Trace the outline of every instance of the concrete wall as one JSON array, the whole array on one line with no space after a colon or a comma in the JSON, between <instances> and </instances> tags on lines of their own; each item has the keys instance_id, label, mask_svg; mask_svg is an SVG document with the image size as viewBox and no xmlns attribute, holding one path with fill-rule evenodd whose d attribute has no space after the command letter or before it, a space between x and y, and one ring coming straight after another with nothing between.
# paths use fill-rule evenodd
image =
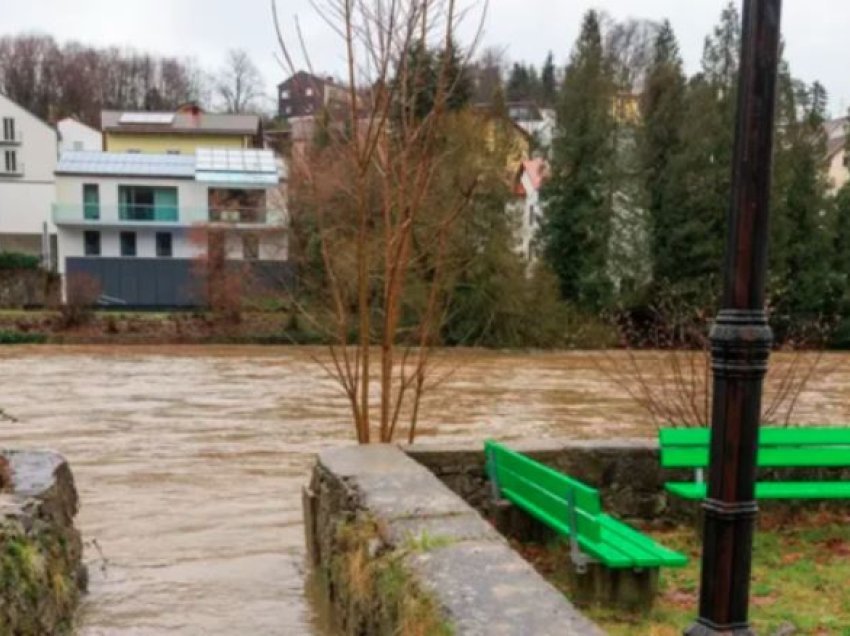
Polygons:
<instances>
[{"instance_id":1,"label":"concrete wall","mask_svg":"<svg viewBox=\"0 0 850 636\"><path fill-rule=\"evenodd\" d=\"M320 453L304 498L305 527L308 550L320 590L329 601L341 632L348 635L409 633L452 634L459 636L601 636L601 632L509 546L507 541L462 500L421 465L409 458L398 447L374 445L328 450Z\"/></svg>"},{"instance_id":2,"label":"concrete wall","mask_svg":"<svg viewBox=\"0 0 850 636\"><path fill-rule=\"evenodd\" d=\"M78 510L78 499L70 467L60 455L50 452L0 451L0 463L11 469L11 492L0 495L0 551L3 555L3 575L0 579L0 634L39 635L60 635L72 633L74 612L87 581L86 571L82 563L82 540L73 522Z\"/></svg>"}]
</instances>

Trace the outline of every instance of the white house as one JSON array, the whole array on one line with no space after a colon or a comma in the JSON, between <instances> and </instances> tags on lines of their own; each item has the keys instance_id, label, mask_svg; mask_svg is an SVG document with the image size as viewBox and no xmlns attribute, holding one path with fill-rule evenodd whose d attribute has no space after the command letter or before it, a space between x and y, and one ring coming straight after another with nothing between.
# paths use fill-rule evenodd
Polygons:
<instances>
[{"instance_id":1,"label":"white house","mask_svg":"<svg viewBox=\"0 0 850 636\"><path fill-rule=\"evenodd\" d=\"M547 164L541 157L522 161L514 181L514 193L515 199L509 204L518 221L517 233L518 251L527 261L532 262L536 259L534 240L542 222L543 212L541 207L540 192L546 176Z\"/></svg>"},{"instance_id":2,"label":"white house","mask_svg":"<svg viewBox=\"0 0 850 636\"><path fill-rule=\"evenodd\" d=\"M288 277L286 219L281 183L281 169L270 150L198 149L194 155L91 152L69 151L62 154L56 172L56 201L53 218L59 231L59 270L68 282L70 277L84 275L95 279L106 302L138 307L174 307L199 305L194 279L199 261L212 249L221 250L227 261L247 261L253 272L270 277Z\"/></svg>"},{"instance_id":3,"label":"white house","mask_svg":"<svg viewBox=\"0 0 850 636\"><path fill-rule=\"evenodd\" d=\"M58 121L57 126L59 134L59 149L60 153L67 151L98 151L103 150L103 141L101 132L90 127L80 122L74 118L69 117Z\"/></svg>"},{"instance_id":4,"label":"white house","mask_svg":"<svg viewBox=\"0 0 850 636\"><path fill-rule=\"evenodd\" d=\"M55 228L51 222L50 211L54 196L54 174L57 158L57 134L55 129L0 93L0 250L22 252L41 256L45 263L51 262L55 240Z\"/></svg>"}]
</instances>

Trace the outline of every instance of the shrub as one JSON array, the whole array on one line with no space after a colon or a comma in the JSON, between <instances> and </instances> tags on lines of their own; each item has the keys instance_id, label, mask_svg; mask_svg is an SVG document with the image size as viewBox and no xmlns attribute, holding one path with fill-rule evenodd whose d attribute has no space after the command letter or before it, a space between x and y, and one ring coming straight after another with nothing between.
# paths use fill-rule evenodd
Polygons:
<instances>
[{"instance_id":1,"label":"shrub","mask_svg":"<svg viewBox=\"0 0 850 636\"><path fill-rule=\"evenodd\" d=\"M71 328L83 325L91 319L94 307L97 303L101 293L100 283L90 275L79 273L68 275L66 283L66 302L59 308L61 328Z\"/></svg>"},{"instance_id":2,"label":"shrub","mask_svg":"<svg viewBox=\"0 0 850 636\"><path fill-rule=\"evenodd\" d=\"M0 331L0 345L23 344L42 344L46 342L47 336L41 333L24 333L13 331Z\"/></svg>"},{"instance_id":3,"label":"shrub","mask_svg":"<svg viewBox=\"0 0 850 636\"><path fill-rule=\"evenodd\" d=\"M15 252L2 251L0 254L0 270L13 270L18 269L31 270L38 269L40 265L40 258L32 255Z\"/></svg>"}]
</instances>

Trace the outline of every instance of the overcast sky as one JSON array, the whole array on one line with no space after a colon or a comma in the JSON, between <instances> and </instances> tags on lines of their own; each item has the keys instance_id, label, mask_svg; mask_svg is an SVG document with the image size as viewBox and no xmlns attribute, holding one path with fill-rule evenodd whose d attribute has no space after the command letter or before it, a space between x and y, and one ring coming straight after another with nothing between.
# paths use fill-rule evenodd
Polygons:
<instances>
[{"instance_id":1,"label":"overcast sky","mask_svg":"<svg viewBox=\"0 0 850 636\"><path fill-rule=\"evenodd\" d=\"M128 46L162 54L194 58L201 66L212 69L220 65L227 48L246 48L263 73L268 91L283 78L274 56L276 44L268 0L28 0L0 0L0 34L34 31L52 34L61 41L73 39L89 44ZM698 67L704 37L717 21L725 0L491 0L483 45L504 46L510 59L540 63L550 49L559 63L565 62L578 32L582 15L588 8L598 8L618 19L633 17L655 19L670 18L678 37L689 72ZM795 75L807 81L820 80L830 92L833 114L843 114L850 104L850 5L847 0L785 0L783 21L787 55ZM285 31L294 37L292 17L298 14L316 69L337 75L342 67L342 53L338 41L314 15L308 0L277 0Z\"/></svg>"}]
</instances>

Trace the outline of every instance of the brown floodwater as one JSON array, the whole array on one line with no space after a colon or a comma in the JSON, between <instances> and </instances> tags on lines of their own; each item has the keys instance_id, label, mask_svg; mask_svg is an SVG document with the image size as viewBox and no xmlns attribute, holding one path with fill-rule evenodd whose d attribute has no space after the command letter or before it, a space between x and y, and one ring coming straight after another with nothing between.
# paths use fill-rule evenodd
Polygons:
<instances>
[{"instance_id":1,"label":"brown floodwater","mask_svg":"<svg viewBox=\"0 0 850 636\"><path fill-rule=\"evenodd\" d=\"M323 634L319 613L306 597L300 493L316 451L352 441L345 401L312 357L323 350L291 347L37 347L0 348L0 406L19 421L0 421L0 446L52 448L69 458L83 503L78 521L86 541L85 557L91 573L90 591L80 609L78 633L85 636L123 634L286 635ZM635 361L624 353L512 353L456 351L439 356L443 380L424 404L421 441L600 436L654 434L651 418L630 398L614 368L627 372ZM795 421L831 424L850 421L850 355L825 355L823 366L799 399ZM637 360L650 383L664 375L652 354L641 354Z\"/></svg>"}]
</instances>

